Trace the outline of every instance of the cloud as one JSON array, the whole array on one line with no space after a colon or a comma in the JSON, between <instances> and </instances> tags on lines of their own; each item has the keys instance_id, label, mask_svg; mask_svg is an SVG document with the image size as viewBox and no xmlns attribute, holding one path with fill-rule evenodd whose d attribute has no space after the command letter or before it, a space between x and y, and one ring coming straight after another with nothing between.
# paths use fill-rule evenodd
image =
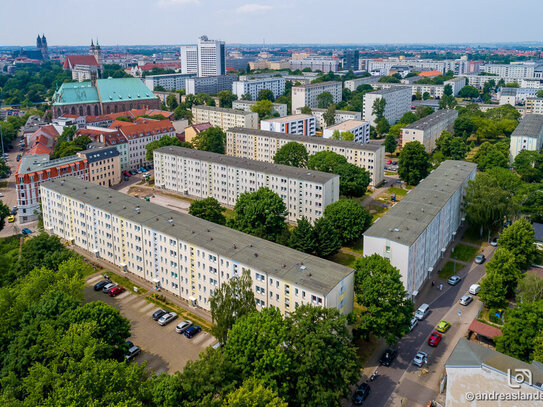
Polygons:
<instances>
[{"instance_id":1,"label":"cloud","mask_svg":"<svg viewBox=\"0 0 543 407\"><path fill-rule=\"evenodd\" d=\"M176 6L180 5L193 4L198 4L200 0L158 0L158 5L162 7Z\"/></svg>"},{"instance_id":2,"label":"cloud","mask_svg":"<svg viewBox=\"0 0 543 407\"><path fill-rule=\"evenodd\" d=\"M272 9L272 6L268 5L256 4L246 4L236 9L237 14L253 14L262 13L268 11Z\"/></svg>"}]
</instances>

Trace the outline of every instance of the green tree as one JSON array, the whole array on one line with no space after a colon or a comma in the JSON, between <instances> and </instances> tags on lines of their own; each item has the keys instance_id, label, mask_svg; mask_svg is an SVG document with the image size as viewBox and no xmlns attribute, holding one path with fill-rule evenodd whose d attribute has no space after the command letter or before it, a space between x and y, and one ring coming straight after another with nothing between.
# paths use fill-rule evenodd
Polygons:
<instances>
[{"instance_id":1,"label":"green tree","mask_svg":"<svg viewBox=\"0 0 543 407\"><path fill-rule=\"evenodd\" d=\"M528 302L533 302L543 300L543 279L534 273L526 273L523 277L518 283L519 293L517 298L521 303Z\"/></svg>"},{"instance_id":2,"label":"green tree","mask_svg":"<svg viewBox=\"0 0 543 407\"><path fill-rule=\"evenodd\" d=\"M455 136L462 136L465 140L467 138L476 131L476 127L470 117L466 115L462 115L457 118L454 123L453 127Z\"/></svg>"},{"instance_id":3,"label":"green tree","mask_svg":"<svg viewBox=\"0 0 543 407\"><path fill-rule=\"evenodd\" d=\"M193 116L191 110L188 110L184 104L180 104L174 111L174 119L177 120L187 119L191 124L192 122Z\"/></svg>"},{"instance_id":4,"label":"green tree","mask_svg":"<svg viewBox=\"0 0 543 407\"><path fill-rule=\"evenodd\" d=\"M348 131L342 132L338 131L340 130L335 130L332 135L331 138L331 139L340 140L350 141L354 141L354 134Z\"/></svg>"},{"instance_id":5,"label":"green tree","mask_svg":"<svg viewBox=\"0 0 543 407\"><path fill-rule=\"evenodd\" d=\"M301 114L303 114L312 115L312 111L310 107L306 106L303 106L301 109Z\"/></svg>"},{"instance_id":6,"label":"green tree","mask_svg":"<svg viewBox=\"0 0 543 407\"><path fill-rule=\"evenodd\" d=\"M227 220L227 226L234 228L246 233L273 241L277 241L282 232L286 228L285 219L287 213L284 201L278 195L268 188L263 187L254 192L246 192L241 194L237 200L234 209L236 213L234 217Z\"/></svg>"},{"instance_id":7,"label":"green tree","mask_svg":"<svg viewBox=\"0 0 543 407\"><path fill-rule=\"evenodd\" d=\"M535 233L534 229L528 220L522 217L514 222L501 233L498 240L499 247L509 250L512 254L516 263L522 270L526 270L533 262L537 256L537 249L535 245Z\"/></svg>"},{"instance_id":8,"label":"green tree","mask_svg":"<svg viewBox=\"0 0 543 407\"><path fill-rule=\"evenodd\" d=\"M457 103L455 98L451 95L444 94L439 102L439 109L453 109L456 107ZM448 86L450 85L445 85Z\"/></svg>"},{"instance_id":9,"label":"green tree","mask_svg":"<svg viewBox=\"0 0 543 407\"><path fill-rule=\"evenodd\" d=\"M399 155L399 161L398 172L400 179L401 179L411 185L418 185L421 179L425 178L429 174L430 166L429 156L425 149L424 145L423 145L417 141L406 142Z\"/></svg>"},{"instance_id":10,"label":"green tree","mask_svg":"<svg viewBox=\"0 0 543 407\"><path fill-rule=\"evenodd\" d=\"M273 102L275 101L275 97L273 93L270 89L260 89L257 96L257 101L266 100Z\"/></svg>"},{"instance_id":11,"label":"green tree","mask_svg":"<svg viewBox=\"0 0 543 407\"><path fill-rule=\"evenodd\" d=\"M529 183L531 184L523 184L522 186L514 198L518 204L522 213L530 217L530 221L543 223L543 193L541 192L543 189L543 184Z\"/></svg>"},{"instance_id":12,"label":"green tree","mask_svg":"<svg viewBox=\"0 0 543 407\"><path fill-rule=\"evenodd\" d=\"M459 91L458 96L460 97L469 99L476 98L480 96L479 91L475 87L468 85L466 85Z\"/></svg>"},{"instance_id":13,"label":"green tree","mask_svg":"<svg viewBox=\"0 0 543 407\"><path fill-rule=\"evenodd\" d=\"M263 100L258 101L253 105L251 107L251 111L254 112L258 113L260 121L261 120L263 120L267 118L271 118L273 115L273 103L270 101L266 99L261 99Z\"/></svg>"},{"instance_id":14,"label":"green tree","mask_svg":"<svg viewBox=\"0 0 543 407\"><path fill-rule=\"evenodd\" d=\"M220 107L227 108L232 108L232 102L236 100L237 100L237 96L233 94L231 90L223 90L219 92L218 91L217 96L219 100Z\"/></svg>"},{"instance_id":15,"label":"green tree","mask_svg":"<svg viewBox=\"0 0 543 407\"><path fill-rule=\"evenodd\" d=\"M335 123L336 106L334 104L330 104L327 108L326 112L324 113L323 114L323 118L327 127L334 125Z\"/></svg>"},{"instance_id":16,"label":"green tree","mask_svg":"<svg viewBox=\"0 0 543 407\"><path fill-rule=\"evenodd\" d=\"M486 271L487 275L494 274L499 274L502 278L504 287L506 290L506 296L510 298L514 295L519 280L522 276L522 272L518 264L515 254L506 248L500 246L495 252L493 256L486 264Z\"/></svg>"},{"instance_id":17,"label":"green tree","mask_svg":"<svg viewBox=\"0 0 543 407\"><path fill-rule=\"evenodd\" d=\"M225 153L226 133L219 127L211 127L197 134L193 139L192 144L195 149L223 154Z\"/></svg>"},{"instance_id":18,"label":"green tree","mask_svg":"<svg viewBox=\"0 0 543 407\"><path fill-rule=\"evenodd\" d=\"M193 148L192 143L184 142L180 141L177 137L165 135L160 138L159 140L155 140L149 143L145 146L146 150L146 161L153 161L153 152L158 148L169 146L175 146L187 148Z\"/></svg>"},{"instance_id":19,"label":"green tree","mask_svg":"<svg viewBox=\"0 0 543 407\"><path fill-rule=\"evenodd\" d=\"M541 98L543 98L543 88L542 90L538 90L536 93L536 97Z\"/></svg>"},{"instance_id":20,"label":"green tree","mask_svg":"<svg viewBox=\"0 0 543 407\"><path fill-rule=\"evenodd\" d=\"M357 202L351 199L341 199L328 205L324 211L324 215L330 222L333 228L338 231L342 244L349 243L361 239L363 233L371 224L371 216L364 207Z\"/></svg>"},{"instance_id":21,"label":"green tree","mask_svg":"<svg viewBox=\"0 0 543 407\"><path fill-rule=\"evenodd\" d=\"M400 138L401 133L401 129L402 129L408 125L406 124L401 124L397 123L397 124L390 126L389 131L388 129L388 134L393 136L393 137L397 139Z\"/></svg>"},{"instance_id":22,"label":"green tree","mask_svg":"<svg viewBox=\"0 0 543 407\"><path fill-rule=\"evenodd\" d=\"M278 149L274 157L274 163L286 165L303 168L307 166L308 158L308 154L306 148L301 144L293 141L287 143Z\"/></svg>"},{"instance_id":23,"label":"green tree","mask_svg":"<svg viewBox=\"0 0 543 407\"><path fill-rule=\"evenodd\" d=\"M313 229L315 238L315 252L318 257L328 257L338 252L341 247L341 242L339 234L328 219L324 217L322 217L315 220Z\"/></svg>"},{"instance_id":24,"label":"green tree","mask_svg":"<svg viewBox=\"0 0 543 407\"><path fill-rule=\"evenodd\" d=\"M9 216L10 214L10 208L0 201L0 231L4 228L5 224L5 218Z\"/></svg>"},{"instance_id":25,"label":"green tree","mask_svg":"<svg viewBox=\"0 0 543 407\"><path fill-rule=\"evenodd\" d=\"M424 92L422 96L423 100L427 100L431 98L431 96L429 92Z\"/></svg>"},{"instance_id":26,"label":"green tree","mask_svg":"<svg viewBox=\"0 0 543 407\"><path fill-rule=\"evenodd\" d=\"M385 109L386 105L386 100L383 98L379 98L374 101L374 102L372 106L372 114L376 116L375 122L376 122L381 118L384 116Z\"/></svg>"},{"instance_id":27,"label":"green tree","mask_svg":"<svg viewBox=\"0 0 543 407\"><path fill-rule=\"evenodd\" d=\"M396 139L393 134L388 134L385 139L384 146L385 144L385 152L392 154L396 151L397 145L398 143Z\"/></svg>"},{"instance_id":28,"label":"green tree","mask_svg":"<svg viewBox=\"0 0 543 407\"><path fill-rule=\"evenodd\" d=\"M226 209L220 205L220 204L214 197L208 197L204 199L192 202L189 208L189 214L215 223L223 225L226 223L226 219L223 213Z\"/></svg>"},{"instance_id":29,"label":"green tree","mask_svg":"<svg viewBox=\"0 0 543 407\"><path fill-rule=\"evenodd\" d=\"M418 120L418 118L416 114L412 112L406 112L400 119L398 122L398 124L403 124L407 125L413 123Z\"/></svg>"},{"instance_id":30,"label":"green tree","mask_svg":"<svg viewBox=\"0 0 543 407\"><path fill-rule=\"evenodd\" d=\"M166 103L170 111L174 111L178 106L179 105L177 101L176 95L172 93L173 94L169 94L166 99Z\"/></svg>"},{"instance_id":31,"label":"green tree","mask_svg":"<svg viewBox=\"0 0 543 407\"><path fill-rule=\"evenodd\" d=\"M347 159L339 154L329 151L320 151L310 156L307 162L307 168L314 170L331 173L334 173L337 165L342 164L347 164Z\"/></svg>"},{"instance_id":32,"label":"green tree","mask_svg":"<svg viewBox=\"0 0 543 407\"><path fill-rule=\"evenodd\" d=\"M444 87L444 95L452 97L453 96L453 92L452 87L450 84L446 84Z\"/></svg>"},{"instance_id":33,"label":"green tree","mask_svg":"<svg viewBox=\"0 0 543 407\"><path fill-rule=\"evenodd\" d=\"M333 95L329 92L325 91L317 95L317 100L318 108L320 108L327 109L329 105L333 104L334 102Z\"/></svg>"},{"instance_id":34,"label":"green tree","mask_svg":"<svg viewBox=\"0 0 543 407\"><path fill-rule=\"evenodd\" d=\"M419 106L415 109L415 114L419 120L420 119L423 118L433 113L434 113L434 109L432 107L428 106L421 106L423 105Z\"/></svg>"},{"instance_id":35,"label":"green tree","mask_svg":"<svg viewBox=\"0 0 543 407\"><path fill-rule=\"evenodd\" d=\"M512 165L514 170L520 175L523 181L528 182L541 182L543 179L543 153L540 151L536 151L522 150L515 158Z\"/></svg>"},{"instance_id":36,"label":"green tree","mask_svg":"<svg viewBox=\"0 0 543 407\"><path fill-rule=\"evenodd\" d=\"M336 163L332 172L340 175L340 194L349 197L361 197L367 192L367 188L371 181L371 177L368 171L351 163Z\"/></svg>"},{"instance_id":37,"label":"green tree","mask_svg":"<svg viewBox=\"0 0 543 407\"><path fill-rule=\"evenodd\" d=\"M356 327L367 337L370 332L378 337L385 338L388 345L394 345L401 337L410 331L410 323L414 309L412 301L408 299L408 295L401 280L400 272L390 264L389 260L375 254L356 260L354 267L355 271L355 296L357 304L361 307L357 320Z\"/></svg>"},{"instance_id":38,"label":"green tree","mask_svg":"<svg viewBox=\"0 0 543 407\"><path fill-rule=\"evenodd\" d=\"M459 137L456 137L447 131L443 131L440 136L436 141L436 146L437 150L441 151L445 157L455 160L460 160L464 159L467 153L467 147L463 140Z\"/></svg>"},{"instance_id":39,"label":"green tree","mask_svg":"<svg viewBox=\"0 0 543 407\"><path fill-rule=\"evenodd\" d=\"M493 273L485 276L481 282L481 288L479 295L480 300L484 303L487 308L504 308L507 304L507 288L503 277L498 273Z\"/></svg>"},{"instance_id":40,"label":"green tree","mask_svg":"<svg viewBox=\"0 0 543 407\"><path fill-rule=\"evenodd\" d=\"M250 314L256 310L256 304L252 287L252 280L248 271L244 271L239 277L232 277L228 282L224 283L217 289L213 293L210 297L210 308L213 321L215 325L212 328L212 333L220 343L227 343L228 333L238 319Z\"/></svg>"},{"instance_id":41,"label":"green tree","mask_svg":"<svg viewBox=\"0 0 543 407\"><path fill-rule=\"evenodd\" d=\"M389 131L390 127L388 120L384 117L380 117L377 121L376 123L376 127L375 128L378 135L381 136Z\"/></svg>"},{"instance_id":42,"label":"green tree","mask_svg":"<svg viewBox=\"0 0 543 407\"><path fill-rule=\"evenodd\" d=\"M316 240L313 228L309 221L305 217L301 217L303 218L297 220L297 225L292 232L289 242L289 246L297 250L310 254L314 252L316 247Z\"/></svg>"},{"instance_id":43,"label":"green tree","mask_svg":"<svg viewBox=\"0 0 543 407\"><path fill-rule=\"evenodd\" d=\"M497 167L501 167L506 168L508 165L508 159L496 145L488 142L484 142L479 148L473 158L473 161L477 163L478 167L481 171L485 171L489 169Z\"/></svg>"},{"instance_id":44,"label":"green tree","mask_svg":"<svg viewBox=\"0 0 543 407\"><path fill-rule=\"evenodd\" d=\"M289 406L283 399L279 397L273 389L266 387L255 378L250 378L243 382L243 384L237 389L227 395L225 403L222 405L225 407L285 407Z\"/></svg>"}]
</instances>

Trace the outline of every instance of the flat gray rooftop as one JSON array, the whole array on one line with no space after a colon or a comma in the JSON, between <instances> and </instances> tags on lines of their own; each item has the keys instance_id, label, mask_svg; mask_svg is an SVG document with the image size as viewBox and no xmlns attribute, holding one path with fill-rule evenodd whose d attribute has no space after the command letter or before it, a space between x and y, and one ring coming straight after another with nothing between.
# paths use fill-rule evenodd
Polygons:
<instances>
[{"instance_id":1,"label":"flat gray rooftop","mask_svg":"<svg viewBox=\"0 0 543 407\"><path fill-rule=\"evenodd\" d=\"M325 86L342 86L342 83L338 81L324 81L326 82L322 82L311 84L303 85L293 86L293 88L313 88Z\"/></svg>"},{"instance_id":2,"label":"flat gray rooftop","mask_svg":"<svg viewBox=\"0 0 543 407\"><path fill-rule=\"evenodd\" d=\"M21 175L26 174L37 171L44 170L55 167L59 166L72 164L78 162L83 161L85 158L74 155L56 159L52 160L49 159L49 155L46 154L42 155L37 155L23 156L20 161L18 174Z\"/></svg>"},{"instance_id":3,"label":"flat gray rooftop","mask_svg":"<svg viewBox=\"0 0 543 407\"><path fill-rule=\"evenodd\" d=\"M320 144L339 147L349 149L354 149L362 151L368 151L375 152L384 147L384 144L370 143L366 143L364 144L352 141L338 140L314 136L307 136L268 131L256 129L238 128L232 128L227 130L227 134L230 133L244 134L256 136L263 136L277 139L281 139L303 143L311 143Z\"/></svg>"},{"instance_id":4,"label":"flat gray rooftop","mask_svg":"<svg viewBox=\"0 0 543 407\"><path fill-rule=\"evenodd\" d=\"M412 190L399 202L390 209L383 217L378 220L365 232L364 236L383 238L408 246L414 243L452 196L462 185L470 175L477 168L476 164L463 161L446 160L417 186Z\"/></svg>"},{"instance_id":5,"label":"flat gray rooftop","mask_svg":"<svg viewBox=\"0 0 543 407\"><path fill-rule=\"evenodd\" d=\"M44 187L95 207L105 212L110 213L181 240L193 244L257 270L261 271L321 294L326 295L342 280L354 271L350 268L262 239L186 214L181 213L132 196L73 177L68 177L62 180L51 180L41 184Z\"/></svg>"},{"instance_id":6,"label":"flat gray rooftop","mask_svg":"<svg viewBox=\"0 0 543 407\"><path fill-rule=\"evenodd\" d=\"M421 130L426 130L445 120L458 116L458 111L454 110L438 110L431 114L404 127L404 129Z\"/></svg>"},{"instance_id":7,"label":"flat gray rooftop","mask_svg":"<svg viewBox=\"0 0 543 407\"><path fill-rule=\"evenodd\" d=\"M543 115L537 114L527 114L520 122L516 128L511 135L511 137L518 137L539 138L543 133Z\"/></svg>"},{"instance_id":8,"label":"flat gray rooftop","mask_svg":"<svg viewBox=\"0 0 543 407\"><path fill-rule=\"evenodd\" d=\"M226 113L230 113L240 115L253 115L256 113L235 109L223 108L214 106L198 105L192 107L192 109L206 110L210 111L214 111Z\"/></svg>"},{"instance_id":9,"label":"flat gray rooftop","mask_svg":"<svg viewBox=\"0 0 543 407\"><path fill-rule=\"evenodd\" d=\"M264 162L245 158L229 156L221 154L199 150L175 146L167 146L156 149L155 152L203 161L216 164L244 169L251 171L261 172L282 177L292 178L312 182L321 183L323 184L332 179L340 176L324 172L316 171L290 166Z\"/></svg>"},{"instance_id":10,"label":"flat gray rooftop","mask_svg":"<svg viewBox=\"0 0 543 407\"><path fill-rule=\"evenodd\" d=\"M367 95L374 94L380 95L387 94L397 92L402 90L409 89L411 92L411 88L407 86L400 84L394 84L392 85L397 85L390 88L384 89L382 89L366 93Z\"/></svg>"}]
</instances>

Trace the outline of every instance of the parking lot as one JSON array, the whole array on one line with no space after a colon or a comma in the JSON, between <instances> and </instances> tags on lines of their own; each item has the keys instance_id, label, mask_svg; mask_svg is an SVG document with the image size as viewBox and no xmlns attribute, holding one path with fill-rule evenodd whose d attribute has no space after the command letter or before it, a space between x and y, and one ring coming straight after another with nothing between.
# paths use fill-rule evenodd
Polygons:
<instances>
[{"instance_id":1,"label":"parking lot","mask_svg":"<svg viewBox=\"0 0 543 407\"><path fill-rule=\"evenodd\" d=\"M216 339L204 330L191 339L175 332L175 327L182 319L177 319L165 326L159 326L150 316L160 308L154 304L146 300L143 296L127 291L113 298L99 291L94 291L93 285L102 279L101 275L88 278L85 290L85 298L87 302L100 300L119 309L122 315L130 321L132 335L129 339L136 345L140 346L142 351L140 355L136 357L135 362L140 363L147 361L149 369L159 374L163 372L172 373L182 370L188 361L198 359L200 352L216 343Z\"/></svg>"}]
</instances>

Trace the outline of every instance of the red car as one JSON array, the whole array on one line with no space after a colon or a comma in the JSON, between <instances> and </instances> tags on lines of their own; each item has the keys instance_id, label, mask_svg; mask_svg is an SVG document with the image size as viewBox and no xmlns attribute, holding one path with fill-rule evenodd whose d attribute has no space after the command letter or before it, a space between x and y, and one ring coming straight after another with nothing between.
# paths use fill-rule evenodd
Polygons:
<instances>
[{"instance_id":1,"label":"red car","mask_svg":"<svg viewBox=\"0 0 543 407\"><path fill-rule=\"evenodd\" d=\"M430 336L428 340L428 345L435 347L439 344L442 338L442 336L441 334L437 332L433 332Z\"/></svg>"},{"instance_id":2,"label":"red car","mask_svg":"<svg viewBox=\"0 0 543 407\"><path fill-rule=\"evenodd\" d=\"M126 171L122 173L124 174L122 175L129 177L131 177L132 173L131 175L130 173Z\"/></svg>"},{"instance_id":3,"label":"red car","mask_svg":"<svg viewBox=\"0 0 543 407\"><path fill-rule=\"evenodd\" d=\"M126 290L123 286L115 286L108 293L110 297L113 297L118 295L122 293Z\"/></svg>"}]
</instances>

